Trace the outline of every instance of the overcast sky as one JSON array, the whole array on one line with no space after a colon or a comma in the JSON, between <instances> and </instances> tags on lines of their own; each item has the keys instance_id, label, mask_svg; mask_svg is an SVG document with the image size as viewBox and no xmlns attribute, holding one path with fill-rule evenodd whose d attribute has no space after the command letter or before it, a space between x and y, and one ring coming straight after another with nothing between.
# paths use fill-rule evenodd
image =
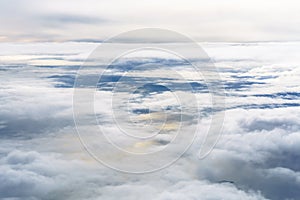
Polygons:
<instances>
[{"instance_id":1,"label":"overcast sky","mask_svg":"<svg viewBox=\"0 0 300 200\"><path fill-rule=\"evenodd\" d=\"M101 41L120 33L134 29L152 27L170 29L181 33L190 37L199 42L242 42L265 41L296 41L300 40L300 5L299 1L293 0L267 0L263 1L257 0L228 0L224 1L218 0L213 1L207 0L198 1L194 0L166 0L162 1L134 0L123 1L117 0L76 0L72 1L62 0L47 0L43 1L29 0L0 0L0 41L5 42L13 42L52 41Z\"/></svg>"}]
</instances>

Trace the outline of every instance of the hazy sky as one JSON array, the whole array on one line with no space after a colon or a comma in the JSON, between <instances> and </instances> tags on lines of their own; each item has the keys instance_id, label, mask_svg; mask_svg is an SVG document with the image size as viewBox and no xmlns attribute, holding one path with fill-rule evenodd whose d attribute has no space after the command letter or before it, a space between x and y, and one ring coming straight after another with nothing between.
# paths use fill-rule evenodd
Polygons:
<instances>
[{"instance_id":1,"label":"hazy sky","mask_svg":"<svg viewBox=\"0 0 300 200\"><path fill-rule=\"evenodd\" d=\"M117 0L75 0L71 1L63 0L46 0L42 1L32 0L0 0L0 41L5 42L58 41L68 41L72 40L79 41L93 40L99 41L107 39L122 32L134 29L152 27L170 29L186 35L200 42L207 41L212 42L223 41L240 42L263 41L291 41L300 40L300 5L299 1L293 0L247 0L243 1L237 0L214 0L216 1L206 0L199 1L193 0L163 0L158 1L140 0L129 0L125 1Z\"/></svg>"}]
</instances>

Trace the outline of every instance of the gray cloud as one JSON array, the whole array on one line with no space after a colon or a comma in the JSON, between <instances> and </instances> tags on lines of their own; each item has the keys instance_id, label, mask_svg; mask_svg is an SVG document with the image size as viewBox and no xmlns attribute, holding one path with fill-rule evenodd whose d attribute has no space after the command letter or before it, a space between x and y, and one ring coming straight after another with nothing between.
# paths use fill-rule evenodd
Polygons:
<instances>
[{"instance_id":1,"label":"gray cloud","mask_svg":"<svg viewBox=\"0 0 300 200\"><path fill-rule=\"evenodd\" d=\"M96 24L106 23L109 21L98 17L87 16L83 15L60 14L56 14L54 15L44 15L36 17L41 21L41 24L45 27L59 27L63 28L65 26L80 24L90 25L93 24L98 25Z\"/></svg>"},{"instance_id":2,"label":"gray cloud","mask_svg":"<svg viewBox=\"0 0 300 200\"><path fill-rule=\"evenodd\" d=\"M224 198L233 200L242 198L248 200L260 200L265 199L259 194L252 192L245 192L234 187L234 185L222 184L212 184L205 181L193 180L179 181L174 183L162 174L162 180L154 182L148 175L140 176L137 182L135 175L126 175L116 174L112 171L102 168L101 170L94 166L87 166L84 162L76 160L66 160L55 154L42 154L32 151L26 152L18 150L14 150L0 159L1 169L0 180L4 183L0 185L1 198L43 199L47 200L62 199L121 199L152 199L154 198L163 200L172 199L183 199L190 200L196 198L207 199L215 199ZM178 177L176 171L170 170L166 171L169 176ZM163 192L160 187L156 187L160 185L164 187Z\"/></svg>"}]
</instances>

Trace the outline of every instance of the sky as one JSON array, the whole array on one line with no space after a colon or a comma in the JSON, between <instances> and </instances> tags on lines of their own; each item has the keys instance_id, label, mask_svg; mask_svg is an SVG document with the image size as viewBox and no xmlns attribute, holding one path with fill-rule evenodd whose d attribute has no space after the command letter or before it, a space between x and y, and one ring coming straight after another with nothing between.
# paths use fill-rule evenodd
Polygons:
<instances>
[{"instance_id":1,"label":"sky","mask_svg":"<svg viewBox=\"0 0 300 200\"><path fill-rule=\"evenodd\" d=\"M300 67L300 54L299 3L291 0L239 1L235 0L195 1L163 0L157 1L135 0L124 1L110 0L105 1L87 0L83 1L51 0L38 1L28 0L0 0L0 200L120 200L138 200L142 199L175 200L298 200L300 195ZM142 28L159 28L142 30L138 35L121 33ZM200 152L207 147L205 141L210 141L213 146L208 146L205 156ZM170 35L161 29L174 31ZM103 43L113 36L118 38ZM221 103L216 104L216 99L221 99Z\"/></svg>"},{"instance_id":2,"label":"sky","mask_svg":"<svg viewBox=\"0 0 300 200\"><path fill-rule=\"evenodd\" d=\"M299 12L300 6L299 1L295 0L268 0L264 1L254 0L247 0L243 1L235 0L229 0L225 1L217 0L213 1L203 0L198 1L192 0L183 1L177 0L152 1L142 0L131 0L127 1L109 0L90 0L84 1L76 0L71 2L66 0L47 0L43 1L27 0L1 0L0 4L1 20L0 41L7 42L14 42L18 41L22 42L51 41L55 42L68 41L102 41L120 33L135 29L144 28L160 28L169 29L186 35L198 42L246 42L269 41L299 41L300 37L300 31L299 24L300 16Z\"/></svg>"}]
</instances>

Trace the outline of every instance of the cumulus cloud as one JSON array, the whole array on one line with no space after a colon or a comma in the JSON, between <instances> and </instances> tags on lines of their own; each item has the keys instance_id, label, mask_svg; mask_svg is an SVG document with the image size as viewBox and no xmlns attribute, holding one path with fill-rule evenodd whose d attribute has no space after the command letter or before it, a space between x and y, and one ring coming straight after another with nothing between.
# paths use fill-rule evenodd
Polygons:
<instances>
[{"instance_id":1,"label":"cumulus cloud","mask_svg":"<svg viewBox=\"0 0 300 200\"><path fill-rule=\"evenodd\" d=\"M207 199L217 199L221 198L232 199L242 199L256 200L265 199L258 193L251 191L245 192L237 188L233 185L224 183L220 184L213 184L206 181L194 180L181 180L175 170L171 168L163 173L160 173L162 178L159 180L151 178L151 176L143 175L140 176L119 174L107 169L92 165L87 165L86 161L75 159L71 159L67 160L58 154L43 154L33 151L26 151L14 150L2 157L1 161L1 170L0 179L2 182L0 189L2 198L29 199L83 199L138 199L142 198L149 199L192 199L196 198ZM170 176L179 178L174 184ZM167 172L168 176L162 175Z\"/></svg>"},{"instance_id":2,"label":"cumulus cloud","mask_svg":"<svg viewBox=\"0 0 300 200\"><path fill-rule=\"evenodd\" d=\"M211 57L216 61L226 87L226 115L223 130L223 134L214 150L202 160L196 158L202 143L202 131L207 130L211 118L209 97L206 90L200 87L202 80L196 80L200 89L195 92L197 99L202 102L200 130L194 143L182 158L168 168L153 174L133 175L120 173L103 166L91 158L83 149L76 135L72 115L72 83L77 70L82 60L96 45L81 43L48 44L41 43L24 45L17 48L15 44L1 44L0 49L8 49L1 55L0 130L1 135L0 156L0 197L10 199L124 199L212 199L247 199L251 200L274 199L297 199L300 194L299 155L300 140L299 133L299 83L299 70L295 66L298 61L295 54L291 54L286 58L280 58L275 52L272 57L261 55L272 49L278 49L280 54L287 51L288 47L297 50L297 43L271 44L259 44L247 46L227 44L208 44L204 45ZM95 104L100 124L114 137L119 134L110 119L111 109L109 99L112 91L98 89L95 96L100 102ZM160 74L165 74L166 70L174 67L189 79L193 78L193 74L182 63L163 57L159 59L167 68L152 68L151 73L135 70L127 80L137 80L143 77L150 81L157 80ZM153 91L150 95L136 94L138 100L142 99L153 108L161 106L168 110L179 110L175 101L170 99L169 90L155 91L155 83L149 86ZM161 115L153 113L152 108L145 109L139 101L133 102L130 114L145 119L158 120ZM152 150L168 144L171 134L161 135L157 143L135 145L131 148L145 148L150 146ZM187 97L190 92L182 89L182 81L171 79L174 85L173 89ZM130 69L128 60L121 60L117 67L116 73L122 74L118 68ZM106 86L119 79L110 76L114 73L108 73L105 82ZM82 127L87 134L93 131L88 119ZM142 63L150 61L155 64L155 59L143 56ZM164 127L168 131L175 127L173 122ZM58 60L72 61L76 63L63 62L56 66ZM126 145L128 141L118 137L121 143ZM189 110L185 116L192 115L195 110ZM171 120L176 121L176 115ZM90 67L91 73L94 67ZM46 65L44 59L48 60ZM138 134L138 129L134 133Z\"/></svg>"}]
</instances>

